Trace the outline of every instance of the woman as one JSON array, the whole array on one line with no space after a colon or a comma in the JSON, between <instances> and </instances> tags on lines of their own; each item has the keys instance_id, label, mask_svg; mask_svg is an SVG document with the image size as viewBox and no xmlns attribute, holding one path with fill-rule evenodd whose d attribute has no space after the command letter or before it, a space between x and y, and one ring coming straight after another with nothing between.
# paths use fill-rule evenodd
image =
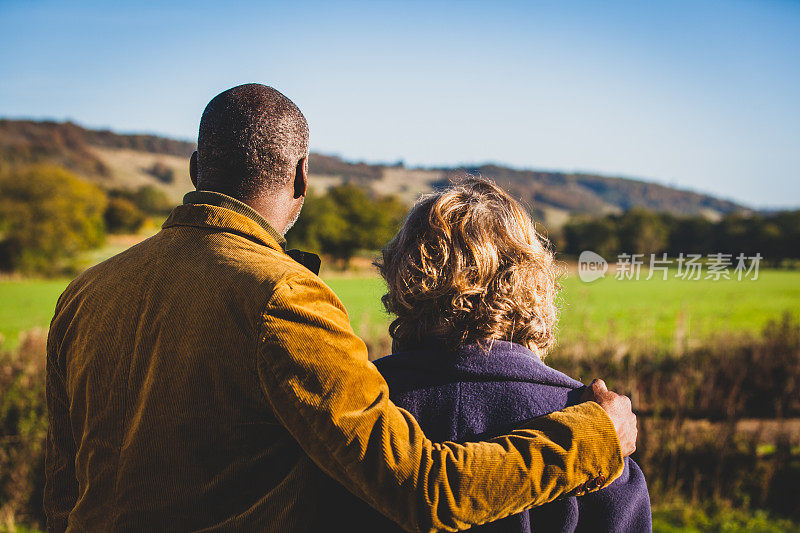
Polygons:
<instances>
[{"instance_id":1,"label":"woman","mask_svg":"<svg viewBox=\"0 0 800 533\"><path fill-rule=\"evenodd\" d=\"M401 231L385 249L377 265L389 288L383 299L386 309L397 317L390 326L394 354L374 362L387 380L392 401L415 416L428 436L435 441L471 441L498 434L529 419L578 403L583 384L545 365L541 360L555 343L559 272L544 239L535 232L530 218L515 200L490 181L470 178L443 191L423 197L411 211ZM651 531L650 503L643 474L634 462L626 458L623 475L604 490L579 497L571 497L476 528L482 531ZM332 497L332 523L337 521L336 514L355 531L384 531L396 529L367 506L340 492Z\"/></svg>"}]
</instances>

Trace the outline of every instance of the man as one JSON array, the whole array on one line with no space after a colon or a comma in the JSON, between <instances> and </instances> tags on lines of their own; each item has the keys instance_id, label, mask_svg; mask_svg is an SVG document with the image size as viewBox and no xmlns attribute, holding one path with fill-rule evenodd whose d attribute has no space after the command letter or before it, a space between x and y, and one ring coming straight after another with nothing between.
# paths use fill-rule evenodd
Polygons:
<instances>
[{"instance_id":1,"label":"man","mask_svg":"<svg viewBox=\"0 0 800 533\"><path fill-rule=\"evenodd\" d=\"M628 400L595 383L588 402L531 422L524 428L482 444L431 443L412 417L389 402L386 383L368 359L365 346L353 333L340 301L314 273L285 253L283 235L298 217L307 188L308 126L298 108L282 94L266 86L250 84L227 90L210 101L201 120L197 152L191 157L190 174L198 191L189 193L157 235L79 275L59 299L48 339L47 386L50 425L46 463L45 507L49 530L233 530L308 531L320 498L318 481L325 473L408 530L461 529L506 516L564 495L606 487L622 470L622 458L635 448L636 422Z\"/></svg>"}]
</instances>

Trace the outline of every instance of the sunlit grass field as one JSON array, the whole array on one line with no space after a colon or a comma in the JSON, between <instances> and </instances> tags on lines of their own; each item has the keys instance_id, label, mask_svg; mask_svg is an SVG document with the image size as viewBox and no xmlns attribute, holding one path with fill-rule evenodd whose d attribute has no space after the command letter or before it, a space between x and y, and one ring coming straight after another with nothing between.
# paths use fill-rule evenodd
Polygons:
<instances>
[{"instance_id":1,"label":"sunlit grass field","mask_svg":"<svg viewBox=\"0 0 800 533\"><path fill-rule=\"evenodd\" d=\"M586 284L572 274L564 282L559 338L560 344L610 342L632 342L661 347L672 347L675 342L689 343L720 334L735 334L759 331L767 321L789 311L800 318L800 271L761 270L758 280L687 281L671 278L666 281L660 279L619 281L610 277ZM0 280L0 332L8 346L16 345L20 332L36 328L47 329L57 299L68 283L67 279L51 280ZM385 292L382 280L376 276L363 275L358 277L329 275L325 280L342 300L349 312L354 329L358 334L373 337L385 334L390 318L383 310L379 297Z\"/></svg>"},{"instance_id":2,"label":"sunlit grass field","mask_svg":"<svg viewBox=\"0 0 800 533\"><path fill-rule=\"evenodd\" d=\"M5 347L13 347L18 342L19 333L38 328L47 329L53 313L57 299L68 283L68 280L56 279L54 280L0 280L0 334L3 339Z\"/></svg>"},{"instance_id":3,"label":"sunlit grass field","mask_svg":"<svg viewBox=\"0 0 800 533\"><path fill-rule=\"evenodd\" d=\"M757 280L704 280L690 281L673 278L672 272L666 281L655 277L650 280L617 280L609 277L587 284L573 276L565 280L564 286L560 341L566 343L581 340L595 342L606 339L650 343L661 346L683 339L688 341L705 339L718 334L734 334L760 331L767 322L788 311L800 318L800 271L773 270L760 272Z\"/></svg>"}]
</instances>

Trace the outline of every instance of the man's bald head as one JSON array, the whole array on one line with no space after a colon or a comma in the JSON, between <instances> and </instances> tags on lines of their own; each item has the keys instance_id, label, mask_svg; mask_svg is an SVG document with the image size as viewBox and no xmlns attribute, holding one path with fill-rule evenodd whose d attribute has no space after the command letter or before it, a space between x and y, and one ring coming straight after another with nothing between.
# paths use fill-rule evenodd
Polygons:
<instances>
[{"instance_id":1,"label":"man's bald head","mask_svg":"<svg viewBox=\"0 0 800 533\"><path fill-rule=\"evenodd\" d=\"M244 84L223 92L211 100L205 109L200 124L196 168L193 172L196 176L197 189L217 191L247 202L260 198L283 187L295 178L298 163L308 155L309 133L307 121L296 105L279 91L261 84Z\"/></svg>"}]
</instances>

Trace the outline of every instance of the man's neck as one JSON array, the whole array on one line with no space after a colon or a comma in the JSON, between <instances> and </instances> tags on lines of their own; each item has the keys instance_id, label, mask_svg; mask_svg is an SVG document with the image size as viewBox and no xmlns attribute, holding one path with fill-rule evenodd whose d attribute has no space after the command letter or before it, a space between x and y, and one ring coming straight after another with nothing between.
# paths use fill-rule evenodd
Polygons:
<instances>
[{"instance_id":1,"label":"man's neck","mask_svg":"<svg viewBox=\"0 0 800 533\"><path fill-rule=\"evenodd\" d=\"M249 200L240 200L258 213L274 228L283 235L285 232L284 230L288 224L288 219L286 209L279 209L278 206L282 205L281 199L274 197L265 198L261 198Z\"/></svg>"}]
</instances>

